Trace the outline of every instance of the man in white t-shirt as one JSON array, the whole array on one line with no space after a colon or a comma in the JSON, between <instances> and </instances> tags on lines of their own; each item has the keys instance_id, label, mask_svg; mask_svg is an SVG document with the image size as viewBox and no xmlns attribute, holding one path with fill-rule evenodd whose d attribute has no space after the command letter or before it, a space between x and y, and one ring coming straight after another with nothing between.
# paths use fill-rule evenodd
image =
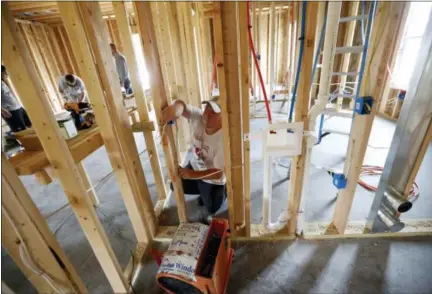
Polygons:
<instances>
[{"instance_id":1,"label":"man in white t-shirt","mask_svg":"<svg viewBox=\"0 0 432 294\"><path fill-rule=\"evenodd\" d=\"M67 74L60 77L58 81L58 89L64 99L65 103L75 103L84 102L88 103L89 102L86 88L83 81L77 76L73 74Z\"/></svg>"},{"instance_id":2,"label":"man in white t-shirt","mask_svg":"<svg viewBox=\"0 0 432 294\"><path fill-rule=\"evenodd\" d=\"M185 167L180 167L179 174L182 178L184 191L185 194L199 194L198 204L205 206L210 215L214 215L223 203L226 196L226 180L224 172L224 156L222 130L221 109L219 103L219 97L213 97L211 100L203 102L205 106L205 110L185 104L182 100L176 100L162 111L163 119L165 123L178 118L182 116L188 119L191 126L193 149L193 157L189 164Z\"/></svg>"}]
</instances>

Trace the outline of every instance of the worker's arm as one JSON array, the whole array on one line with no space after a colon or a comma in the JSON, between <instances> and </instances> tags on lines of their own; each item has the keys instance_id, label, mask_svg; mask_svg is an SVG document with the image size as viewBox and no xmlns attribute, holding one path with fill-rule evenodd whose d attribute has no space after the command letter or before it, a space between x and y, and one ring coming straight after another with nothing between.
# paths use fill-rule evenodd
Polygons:
<instances>
[{"instance_id":1,"label":"worker's arm","mask_svg":"<svg viewBox=\"0 0 432 294\"><path fill-rule=\"evenodd\" d=\"M162 110L162 114L163 122L166 123L171 120L175 120L181 116L182 116L188 119L197 112L199 116L203 112L198 108L188 105L183 101L179 99L178 99L174 101L169 105Z\"/></svg>"},{"instance_id":2,"label":"worker's arm","mask_svg":"<svg viewBox=\"0 0 432 294\"><path fill-rule=\"evenodd\" d=\"M223 175L223 171L219 169L214 168L202 171L196 171L192 169L188 168L179 168L179 176L184 179L197 179L212 180L216 180L220 179Z\"/></svg>"}]
</instances>

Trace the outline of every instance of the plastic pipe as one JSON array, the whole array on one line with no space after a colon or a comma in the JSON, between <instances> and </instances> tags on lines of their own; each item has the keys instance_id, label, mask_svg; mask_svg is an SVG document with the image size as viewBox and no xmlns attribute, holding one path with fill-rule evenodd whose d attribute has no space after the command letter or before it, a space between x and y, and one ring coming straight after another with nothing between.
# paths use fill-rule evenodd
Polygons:
<instances>
[{"instance_id":1,"label":"plastic pipe","mask_svg":"<svg viewBox=\"0 0 432 294\"><path fill-rule=\"evenodd\" d=\"M264 97L268 118L269 123L272 124L272 118L266 91L265 88L262 75L256 54L253 41L252 36L250 21L250 12L249 8L250 4L248 0L247 3L247 16L249 44L258 74L262 90Z\"/></svg>"},{"instance_id":2,"label":"plastic pipe","mask_svg":"<svg viewBox=\"0 0 432 294\"><path fill-rule=\"evenodd\" d=\"M290 108L288 121L291 123L296 99L296 95L299 81L301 67L302 63L304 47L305 30L306 18L306 14L307 2L303 0L302 7L302 18L301 29L300 44L297 69L296 74L293 92L292 95Z\"/></svg>"}]
</instances>

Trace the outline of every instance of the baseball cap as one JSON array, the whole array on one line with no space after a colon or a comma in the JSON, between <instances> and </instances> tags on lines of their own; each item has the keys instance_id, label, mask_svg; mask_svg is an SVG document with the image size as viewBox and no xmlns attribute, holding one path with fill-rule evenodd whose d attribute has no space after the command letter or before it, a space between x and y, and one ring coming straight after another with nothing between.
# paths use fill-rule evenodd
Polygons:
<instances>
[{"instance_id":1,"label":"baseball cap","mask_svg":"<svg viewBox=\"0 0 432 294\"><path fill-rule=\"evenodd\" d=\"M202 104L210 105L215 113L221 113L221 108L219 104L219 96L213 96L212 98L206 101L203 101Z\"/></svg>"}]
</instances>

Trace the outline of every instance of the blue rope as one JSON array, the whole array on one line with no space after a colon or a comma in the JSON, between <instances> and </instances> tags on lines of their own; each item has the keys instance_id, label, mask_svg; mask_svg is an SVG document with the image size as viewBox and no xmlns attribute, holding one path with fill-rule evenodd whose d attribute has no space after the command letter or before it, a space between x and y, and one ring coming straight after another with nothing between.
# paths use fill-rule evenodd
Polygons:
<instances>
[{"instance_id":1,"label":"blue rope","mask_svg":"<svg viewBox=\"0 0 432 294\"><path fill-rule=\"evenodd\" d=\"M302 16L301 29L300 44L299 52L297 69L295 81L291 102L289 116L289 122L293 121L292 120L293 113L296 97L297 90L298 86L301 67L303 58L304 44L305 33L306 15L306 10L307 2L303 0L302 5Z\"/></svg>"}]
</instances>

